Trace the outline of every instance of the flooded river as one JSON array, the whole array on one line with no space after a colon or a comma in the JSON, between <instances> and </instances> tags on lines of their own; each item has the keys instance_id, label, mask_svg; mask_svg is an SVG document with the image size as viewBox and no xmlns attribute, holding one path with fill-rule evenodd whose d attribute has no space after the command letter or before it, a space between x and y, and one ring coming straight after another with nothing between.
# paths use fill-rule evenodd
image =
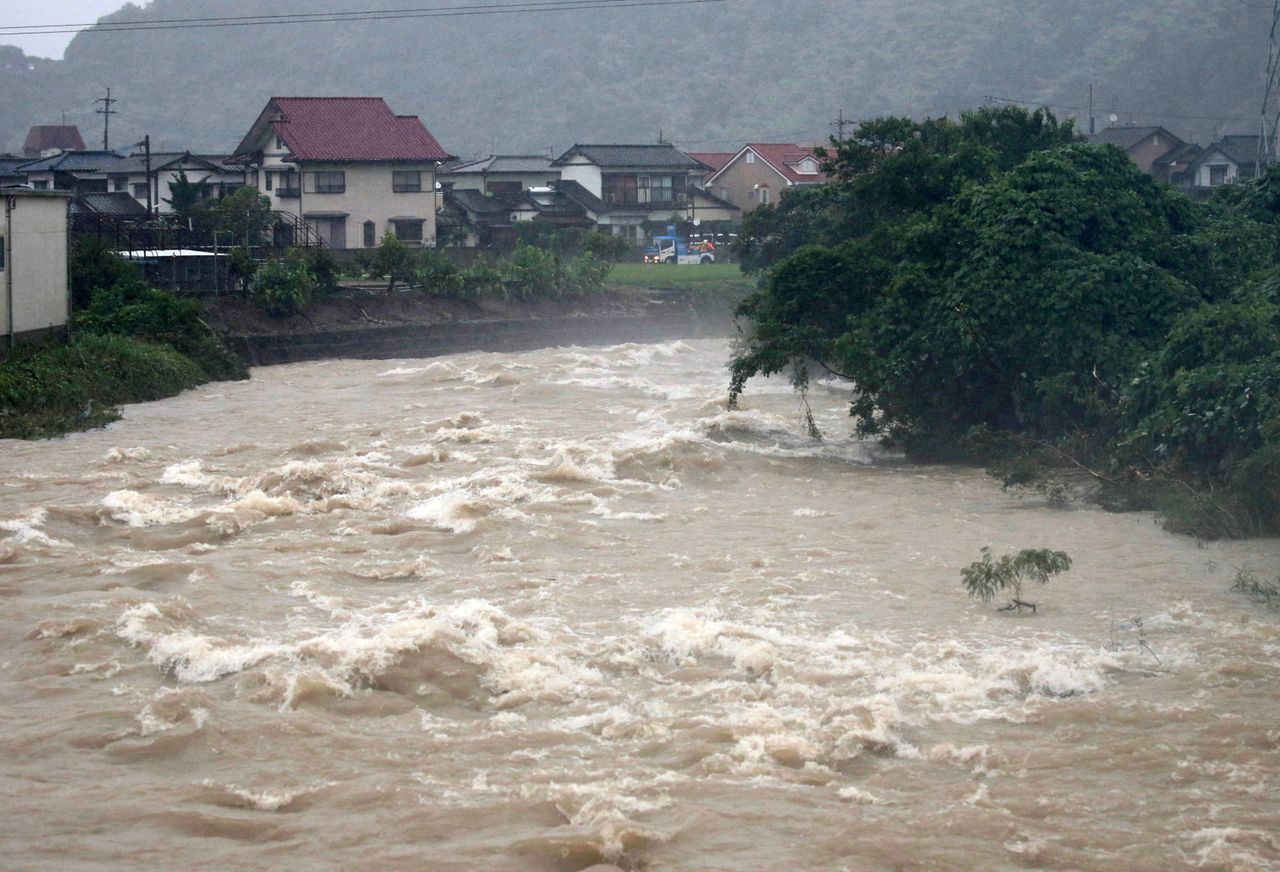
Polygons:
<instances>
[{"instance_id":1,"label":"flooded river","mask_svg":"<svg viewBox=\"0 0 1280 872\"><path fill-rule=\"evenodd\" d=\"M0 843L9 869L342 868L574 872L602 862L627 870L1260 869L1280 865L1280 618L1227 591L1238 567L1280 572L1275 541L1205 545L1164 533L1150 515L1059 509L1007 494L979 470L912 466L849 438L844 396L820 386L810 399L828 440L808 440L799 403L783 380L752 382L741 411L725 410L727 343L697 341L398 361L338 361L257 369L251 382L212 385L171 400L132 407L110 428L41 444L4 442L0 491ZM1041 611L1021 618L969 600L958 575L983 547L1064 549L1076 560L1072 571L1033 593Z\"/></svg>"}]
</instances>

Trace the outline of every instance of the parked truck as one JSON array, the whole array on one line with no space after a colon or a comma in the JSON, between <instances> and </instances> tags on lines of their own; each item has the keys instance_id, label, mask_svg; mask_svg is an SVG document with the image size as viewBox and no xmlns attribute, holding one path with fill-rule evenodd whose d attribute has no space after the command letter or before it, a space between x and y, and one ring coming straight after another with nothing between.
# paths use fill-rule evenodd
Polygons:
<instances>
[{"instance_id":1,"label":"parked truck","mask_svg":"<svg viewBox=\"0 0 1280 872\"><path fill-rule=\"evenodd\" d=\"M650 245L644 250L644 263L703 264L715 262L715 245L708 241L691 244L675 235L673 227L668 227L668 234L652 236Z\"/></svg>"}]
</instances>

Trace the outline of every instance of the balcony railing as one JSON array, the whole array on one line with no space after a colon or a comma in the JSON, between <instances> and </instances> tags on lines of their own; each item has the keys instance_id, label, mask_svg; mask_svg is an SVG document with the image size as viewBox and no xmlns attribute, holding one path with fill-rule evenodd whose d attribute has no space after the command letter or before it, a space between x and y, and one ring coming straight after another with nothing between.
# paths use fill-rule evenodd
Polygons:
<instances>
[{"instance_id":1,"label":"balcony railing","mask_svg":"<svg viewBox=\"0 0 1280 872\"><path fill-rule=\"evenodd\" d=\"M276 190L276 197L283 199L298 199L301 195L301 187L278 187Z\"/></svg>"}]
</instances>

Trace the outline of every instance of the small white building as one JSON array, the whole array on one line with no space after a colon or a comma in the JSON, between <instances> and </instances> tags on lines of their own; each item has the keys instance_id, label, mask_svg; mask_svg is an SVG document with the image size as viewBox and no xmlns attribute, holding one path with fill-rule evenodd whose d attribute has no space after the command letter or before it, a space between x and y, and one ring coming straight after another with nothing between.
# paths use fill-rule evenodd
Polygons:
<instances>
[{"instance_id":1,"label":"small white building","mask_svg":"<svg viewBox=\"0 0 1280 872\"><path fill-rule=\"evenodd\" d=\"M17 188L2 188L0 194L3 204L3 221L0 225L0 349L7 351L17 342L39 338L47 334L65 331L69 318L70 305L68 259L68 211L71 194L64 191L39 191Z\"/></svg>"}]
</instances>

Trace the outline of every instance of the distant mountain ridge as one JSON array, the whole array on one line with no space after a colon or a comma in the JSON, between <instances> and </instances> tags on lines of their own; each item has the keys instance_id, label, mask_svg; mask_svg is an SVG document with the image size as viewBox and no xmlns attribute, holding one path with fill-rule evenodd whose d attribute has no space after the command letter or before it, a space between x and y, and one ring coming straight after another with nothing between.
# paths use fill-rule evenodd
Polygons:
<instances>
[{"instance_id":1,"label":"distant mountain ridge","mask_svg":"<svg viewBox=\"0 0 1280 872\"><path fill-rule=\"evenodd\" d=\"M168 148L229 152L270 96L344 95L385 97L396 112L417 115L453 154L562 151L574 142L654 142L659 135L693 151L733 150L746 141L820 141L830 134L839 111L848 119L886 114L937 115L977 106L993 98L1044 102L1083 119L1091 82L1099 126L1117 120L1163 125L1184 138L1207 142L1215 133L1256 132L1264 85L1270 10L1234 1L1213 7L1189 0L1020 0L1016 14L997 0L732 0L716 4L293 25L79 34L61 61L23 60L15 48L0 51L0 152L17 150L31 124L76 123L92 148L101 144L101 121L92 104L110 86L119 114L112 119L112 147L131 144L145 133ZM256 0L156 0L144 10L131 4L103 20L128 21L264 14ZM404 0L278 0L270 13L404 8Z\"/></svg>"}]
</instances>

